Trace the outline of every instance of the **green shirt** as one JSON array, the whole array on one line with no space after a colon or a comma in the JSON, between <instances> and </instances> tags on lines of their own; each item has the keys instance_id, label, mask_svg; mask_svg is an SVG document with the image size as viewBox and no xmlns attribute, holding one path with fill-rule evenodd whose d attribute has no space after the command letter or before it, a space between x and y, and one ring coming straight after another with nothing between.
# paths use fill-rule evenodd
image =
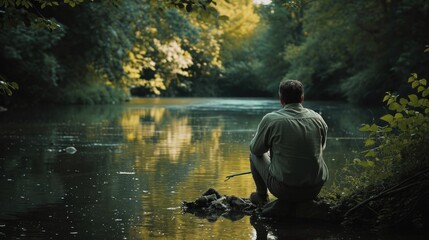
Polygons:
<instances>
[{"instance_id":1,"label":"green shirt","mask_svg":"<svg viewBox=\"0 0 429 240\"><path fill-rule=\"evenodd\" d=\"M323 159L322 153L326 145L327 133L327 125L321 116L317 113L309 109L305 108L299 103L286 104L283 109L266 114L261 121L259 125L256 133L250 144L250 151L254 154L258 156L270 151L271 163L269 169L274 178L290 186L312 186L324 183L328 177L328 169Z\"/></svg>"}]
</instances>

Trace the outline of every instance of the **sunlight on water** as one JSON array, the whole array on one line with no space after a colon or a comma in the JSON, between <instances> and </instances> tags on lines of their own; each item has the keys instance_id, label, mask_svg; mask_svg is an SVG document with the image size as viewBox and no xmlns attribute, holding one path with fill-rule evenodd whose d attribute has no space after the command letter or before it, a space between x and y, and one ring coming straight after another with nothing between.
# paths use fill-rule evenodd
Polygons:
<instances>
[{"instance_id":1,"label":"sunlight on water","mask_svg":"<svg viewBox=\"0 0 429 240\"><path fill-rule=\"evenodd\" d=\"M252 226L250 217L245 217L233 222L223 217L209 221L187 214L182 214L180 207L182 201L192 201L210 187L215 188L222 194L248 197L254 187L250 175L240 176L224 182L226 175L249 170L248 145L263 114L280 108L277 100L251 99L223 99L151 98L146 99L136 99L124 105L47 108L34 109L29 111L10 111L1 115L0 143L2 147L0 154L0 237L5 236L12 238L25 237L99 239L150 239L154 238L173 239L257 239L263 233L267 238L318 236L322 239L340 239L341 232L330 227L308 231L307 226L294 226L293 230L284 226L264 226L261 230ZM344 104L320 102L307 102L307 106L321 113L329 126L329 138L325 159L332 173L332 181L336 180L335 171L353 157L352 150L361 149L362 136L357 130L361 123L371 121L374 112ZM77 151L72 155L63 150L73 146Z\"/></svg>"}]
</instances>

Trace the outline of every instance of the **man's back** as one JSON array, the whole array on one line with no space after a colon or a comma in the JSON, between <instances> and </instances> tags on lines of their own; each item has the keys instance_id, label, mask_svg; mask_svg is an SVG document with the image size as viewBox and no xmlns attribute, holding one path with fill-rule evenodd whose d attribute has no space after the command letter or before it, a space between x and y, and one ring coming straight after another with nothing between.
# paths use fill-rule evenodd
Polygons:
<instances>
[{"instance_id":1,"label":"man's back","mask_svg":"<svg viewBox=\"0 0 429 240\"><path fill-rule=\"evenodd\" d=\"M258 128L257 133L253 139L250 146L251 152L256 155L260 155L269 150L271 155L271 164L269 170L274 177L279 181L284 183L289 186L311 186L320 184L326 181L328 176L328 170L322 156L322 151L326 142L327 130L327 126L321 116L313 111L302 107L300 103L287 104L283 109L265 115Z\"/></svg>"}]
</instances>

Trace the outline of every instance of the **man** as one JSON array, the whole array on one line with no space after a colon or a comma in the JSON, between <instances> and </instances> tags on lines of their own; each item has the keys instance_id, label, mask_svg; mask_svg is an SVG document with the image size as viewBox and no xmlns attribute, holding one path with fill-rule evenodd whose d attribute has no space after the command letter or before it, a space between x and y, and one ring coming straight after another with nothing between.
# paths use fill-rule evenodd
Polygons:
<instances>
[{"instance_id":1,"label":"man","mask_svg":"<svg viewBox=\"0 0 429 240\"><path fill-rule=\"evenodd\" d=\"M267 189L278 199L290 202L296 202L314 199L318 194L328 177L328 170L322 156L326 143L328 126L319 114L302 106L304 98L304 88L301 82L294 80L282 80L279 86L279 98L283 108L265 115L260 122L256 133L250 144L250 158L252 175L256 186L256 191L251 194L250 199L255 205L262 206L269 201Z\"/></svg>"}]
</instances>

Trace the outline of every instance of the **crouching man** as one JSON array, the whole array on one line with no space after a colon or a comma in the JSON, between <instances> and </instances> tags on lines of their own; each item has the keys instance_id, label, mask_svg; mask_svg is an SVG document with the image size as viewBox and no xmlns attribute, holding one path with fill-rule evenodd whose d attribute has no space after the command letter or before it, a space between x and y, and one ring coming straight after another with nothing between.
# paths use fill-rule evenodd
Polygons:
<instances>
[{"instance_id":1,"label":"crouching man","mask_svg":"<svg viewBox=\"0 0 429 240\"><path fill-rule=\"evenodd\" d=\"M304 88L301 82L294 80L282 80L279 86L279 96L282 109L266 114L259 123L257 131L250 144L250 162L252 174L257 190L251 194L250 199L255 205L262 206L268 202L268 190L280 200L291 202L299 202L314 199L319 193L328 176L328 169L323 159L322 153L326 145L328 127L322 117L317 113L302 106L304 98Z\"/></svg>"}]
</instances>

